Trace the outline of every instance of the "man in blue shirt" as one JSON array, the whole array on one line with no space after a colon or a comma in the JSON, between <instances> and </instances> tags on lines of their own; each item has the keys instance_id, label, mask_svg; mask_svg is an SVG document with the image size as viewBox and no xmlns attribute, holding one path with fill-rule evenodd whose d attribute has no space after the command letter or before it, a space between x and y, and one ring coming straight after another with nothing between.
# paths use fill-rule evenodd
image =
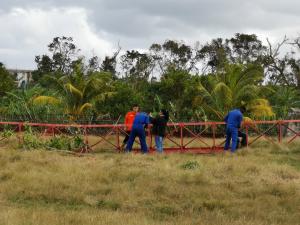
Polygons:
<instances>
[{"instance_id":1,"label":"man in blue shirt","mask_svg":"<svg viewBox=\"0 0 300 225\"><path fill-rule=\"evenodd\" d=\"M149 123L149 117L146 113L142 112L137 114L136 114L135 118L133 122L132 128L126 148L126 152L130 152L134 143L136 136L138 136L140 141L141 147L143 153L147 153L148 152L148 148L146 142L146 138L145 127L147 127Z\"/></svg>"},{"instance_id":2,"label":"man in blue shirt","mask_svg":"<svg viewBox=\"0 0 300 225\"><path fill-rule=\"evenodd\" d=\"M245 107L241 107L240 109L235 109L229 112L224 119L226 123L226 140L224 148L224 150L228 150L230 145L231 139L232 141L231 148L231 152L235 152L235 151L237 147L238 140L238 131L241 126L241 125L243 118L243 114L245 111Z\"/></svg>"}]
</instances>

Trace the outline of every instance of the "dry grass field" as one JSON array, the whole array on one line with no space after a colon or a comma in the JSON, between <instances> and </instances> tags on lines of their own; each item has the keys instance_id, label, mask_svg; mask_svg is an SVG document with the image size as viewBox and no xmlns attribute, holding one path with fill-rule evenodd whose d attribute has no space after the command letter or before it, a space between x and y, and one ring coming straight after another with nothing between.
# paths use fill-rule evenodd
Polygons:
<instances>
[{"instance_id":1,"label":"dry grass field","mask_svg":"<svg viewBox=\"0 0 300 225\"><path fill-rule=\"evenodd\" d=\"M167 225L171 224L186 225L210 224L219 225L287 225L300 224L300 145L296 143L288 148L284 146L271 146L267 144L261 143L251 148L242 150L235 154L200 155L182 154L155 155L125 154L119 154L112 151L97 152L80 157L64 153L44 150L18 150L14 146L0 147L0 225L7 225L70 225L95 224L116 225Z\"/></svg>"}]
</instances>

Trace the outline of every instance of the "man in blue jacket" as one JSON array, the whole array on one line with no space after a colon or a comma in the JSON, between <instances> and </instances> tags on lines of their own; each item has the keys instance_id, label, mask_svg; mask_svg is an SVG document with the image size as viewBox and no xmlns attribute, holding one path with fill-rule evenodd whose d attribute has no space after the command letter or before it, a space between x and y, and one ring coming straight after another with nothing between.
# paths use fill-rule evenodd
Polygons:
<instances>
[{"instance_id":1,"label":"man in blue jacket","mask_svg":"<svg viewBox=\"0 0 300 225\"><path fill-rule=\"evenodd\" d=\"M241 126L241 125L243 118L243 114L245 111L245 107L241 107L240 109L235 109L229 112L224 119L226 123L226 140L224 148L224 150L228 150L230 145L231 139L232 141L231 148L231 152L235 152L235 151L237 147L238 140L238 131Z\"/></svg>"},{"instance_id":2,"label":"man in blue jacket","mask_svg":"<svg viewBox=\"0 0 300 225\"><path fill-rule=\"evenodd\" d=\"M126 152L130 152L134 143L136 137L138 136L140 141L141 147L143 153L147 153L148 152L148 148L146 142L146 137L145 128L148 126L149 122L149 117L146 113L142 112L137 114L136 114L135 118L133 122L132 129L130 133L129 140L128 140L126 148Z\"/></svg>"}]
</instances>

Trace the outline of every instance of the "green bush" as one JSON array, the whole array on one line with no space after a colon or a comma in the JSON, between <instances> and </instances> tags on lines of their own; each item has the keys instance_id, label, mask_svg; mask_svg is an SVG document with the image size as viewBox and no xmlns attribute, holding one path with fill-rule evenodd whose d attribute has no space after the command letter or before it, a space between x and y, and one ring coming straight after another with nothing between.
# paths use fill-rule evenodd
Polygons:
<instances>
[{"instance_id":1,"label":"green bush","mask_svg":"<svg viewBox=\"0 0 300 225\"><path fill-rule=\"evenodd\" d=\"M199 163L196 161L188 161L180 166L182 167L180 168L187 170L192 170L196 169L200 167Z\"/></svg>"},{"instance_id":2,"label":"green bush","mask_svg":"<svg viewBox=\"0 0 300 225\"><path fill-rule=\"evenodd\" d=\"M57 149L62 150L70 150L71 148L71 142L70 138L69 138L65 136L55 136L49 140L46 144L46 147L48 147Z\"/></svg>"},{"instance_id":3,"label":"green bush","mask_svg":"<svg viewBox=\"0 0 300 225\"><path fill-rule=\"evenodd\" d=\"M44 146L44 142L34 134L30 133L24 133L23 139L23 143L22 146L28 149L36 148L40 148Z\"/></svg>"},{"instance_id":4,"label":"green bush","mask_svg":"<svg viewBox=\"0 0 300 225\"><path fill-rule=\"evenodd\" d=\"M14 132L8 125L5 125L1 136L4 138L8 138L12 136L13 136Z\"/></svg>"},{"instance_id":5,"label":"green bush","mask_svg":"<svg viewBox=\"0 0 300 225\"><path fill-rule=\"evenodd\" d=\"M97 207L101 209L107 209L116 211L117 210L121 208L121 204L117 202L109 200L99 200L97 203Z\"/></svg>"},{"instance_id":6,"label":"green bush","mask_svg":"<svg viewBox=\"0 0 300 225\"><path fill-rule=\"evenodd\" d=\"M61 150L68 150L70 151L78 149L84 147L85 145L83 138L79 135L77 135L73 137L69 137L64 135L59 135L61 136L55 136L45 143L45 147L49 149L49 148Z\"/></svg>"}]
</instances>

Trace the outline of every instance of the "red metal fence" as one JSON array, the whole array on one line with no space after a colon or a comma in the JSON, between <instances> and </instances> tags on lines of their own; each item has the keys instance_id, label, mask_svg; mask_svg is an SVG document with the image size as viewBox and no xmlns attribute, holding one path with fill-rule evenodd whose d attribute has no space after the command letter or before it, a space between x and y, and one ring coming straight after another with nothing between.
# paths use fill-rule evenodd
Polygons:
<instances>
[{"instance_id":1,"label":"red metal fence","mask_svg":"<svg viewBox=\"0 0 300 225\"><path fill-rule=\"evenodd\" d=\"M49 138L61 135L71 136L80 135L84 142L84 146L79 149L74 149L80 152L91 152L100 149L113 149L117 151L121 151L121 145L125 134L124 125L120 124L83 125L75 124L51 124L35 123L13 122L0 122L0 132L4 133L7 128L15 134L20 145L24 140L24 134L28 128L36 135L38 135L42 138ZM194 122L190 123L172 123L168 124L168 133L164 140L164 152L177 152L184 153L188 152L197 153L212 153L222 151L225 141L225 122ZM253 121L249 123L244 123L242 128L247 137L247 147L263 141L268 143L275 144L289 144L295 141L300 135L300 120L281 120L279 121ZM150 153L154 151L154 139L150 128L147 131L147 141ZM4 135L0 136L0 144L9 138ZM136 141L135 147L136 151L139 148L138 141Z\"/></svg>"}]
</instances>

